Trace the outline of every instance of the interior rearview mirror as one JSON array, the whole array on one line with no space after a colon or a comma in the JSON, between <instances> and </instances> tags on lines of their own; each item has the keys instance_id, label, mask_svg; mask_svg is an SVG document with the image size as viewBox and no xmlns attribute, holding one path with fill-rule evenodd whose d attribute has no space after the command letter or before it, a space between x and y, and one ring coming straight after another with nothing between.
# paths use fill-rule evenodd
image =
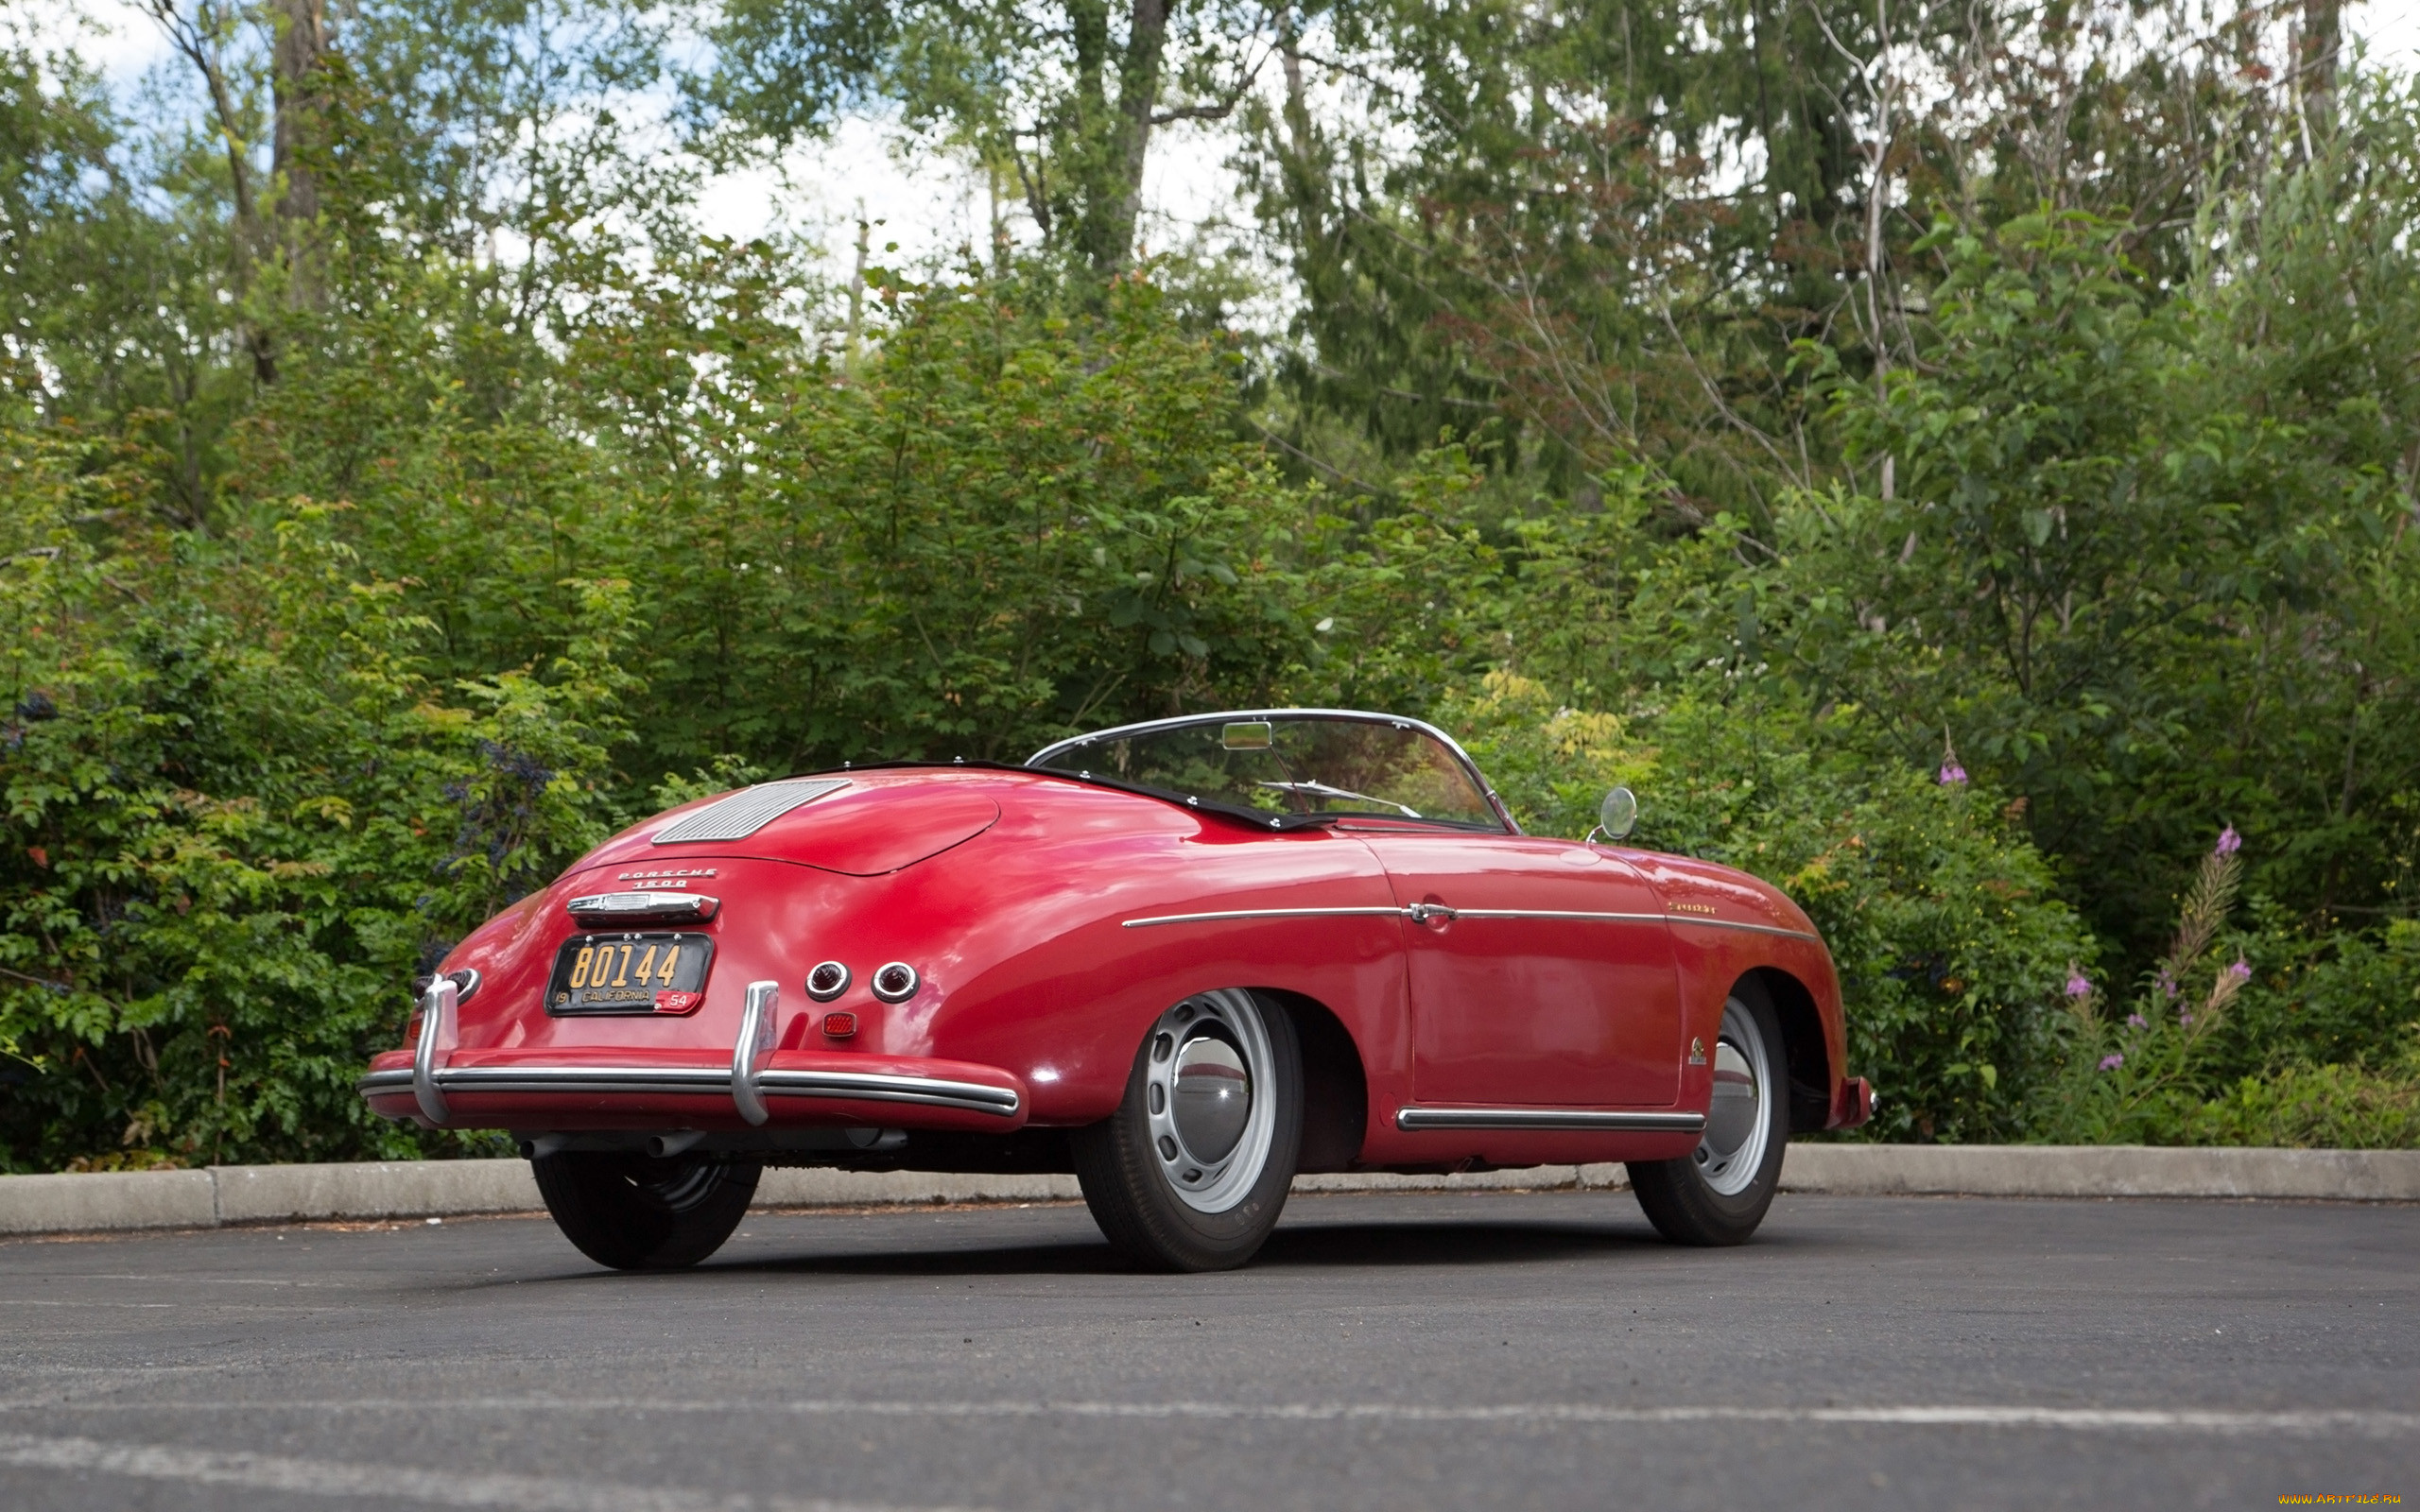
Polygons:
<instances>
[{"instance_id":1,"label":"interior rearview mirror","mask_svg":"<svg viewBox=\"0 0 2420 1512\"><path fill-rule=\"evenodd\" d=\"M1634 793L1626 786L1616 785L1608 792L1600 805L1597 833L1592 838L1601 837L1608 840L1617 841L1627 838L1635 828L1638 816L1638 802Z\"/></svg>"},{"instance_id":2,"label":"interior rearview mirror","mask_svg":"<svg viewBox=\"0 0 2420 1512\"><path fill-rule=\"evenodd\" d=\"M1268 721L1238 721L1226 723L1222 728L1221 744L1225 750L1267 750L1273 745L1272 724Z\"/></svg>"}]
</instances>

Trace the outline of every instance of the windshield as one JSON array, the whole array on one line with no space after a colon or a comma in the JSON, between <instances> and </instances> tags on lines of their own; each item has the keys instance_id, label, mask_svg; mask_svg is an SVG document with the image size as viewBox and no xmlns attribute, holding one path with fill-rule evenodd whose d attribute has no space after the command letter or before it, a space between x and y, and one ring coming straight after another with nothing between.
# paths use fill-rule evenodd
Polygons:
<instances>
[{"instance_id":1,"label":"windshield","mask_svg":"<svg viewBox=\"0 0 2420 1512\"><path fill-rule=\"evenodd\" d=\"M1200 803L1297 823L1341 816L1366 816L1501 831L1505 828L1463 761L1437 735L1405 721L1371 716L1273 713L1210 716L1198 721L1115 730L1063 743L1039 753L1028 765L1146 788Z\"/></svg>"}]
</instances>

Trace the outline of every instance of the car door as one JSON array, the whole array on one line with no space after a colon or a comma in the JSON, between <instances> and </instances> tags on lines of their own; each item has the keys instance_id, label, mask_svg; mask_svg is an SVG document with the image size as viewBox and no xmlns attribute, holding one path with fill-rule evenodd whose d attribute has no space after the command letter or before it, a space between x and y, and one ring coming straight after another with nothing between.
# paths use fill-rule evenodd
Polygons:
<instances>
[{"instance_id":1,"label":"car door","mask_svg":"<svg viewBox=\"0 0 2420 1512\"><path fill-rule=\"evenodd\" d=\"M1413 1048L1413 1093L1420 1104L1669 1107L1677 1096L1681 1020L1676 964L1660 898L1643 876L1603 850L1548 838L1356 827L1383 864L1397 902L1408 910L1404 932Z\"/></svg>"}]
</instances>

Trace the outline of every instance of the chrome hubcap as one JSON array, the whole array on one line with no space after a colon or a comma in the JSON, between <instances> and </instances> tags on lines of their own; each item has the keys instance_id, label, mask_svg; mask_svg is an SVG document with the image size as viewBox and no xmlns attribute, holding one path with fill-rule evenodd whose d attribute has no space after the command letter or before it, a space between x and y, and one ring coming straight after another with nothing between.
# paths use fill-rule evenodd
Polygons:
<instances>
[{"instance_id":1,"label":"chrome hubcap","mask_svg":"<svg viewBox=\"0 0 2420 1512\"><path fill-rule=\"evenodd\" d=\"M1148 1129L1162 1173L1180 1200L1201 1212L1226 1211L1248 1194L1263 1172L1273 1139L1274 1110L1269 1098L1255 1093L1266 1085L1271 1055L1266 1023L1249 992L1221 988L1185 1000L1161 1016L1150 1039L1146 1074Z\"/></svg>"},{"instance_id":2,"label":"chrome hubcap","mask_svg":"<svg viewBox=\"0 0 2420 1512\"><path fill-rule=\"evenodd\" d=\"M1767 1101L1773 1095L1770 1061L1754 1016L1737 998L1726 1002L1713 1065L1713 1089L1706 1127L1693 1158L1707 1185L1717 1194L1733 1196L1748 1189L1761 1167L1769 1141Z\"/></svg>"},{"instance_id":3,"label":"chrome hubcap","mask_svg":"<svg viewBox=\"0 0 2420 1512\"><path fill-rule=\"evenodd\" d=\"M1188 1040L1175 1057L1173 1120L1181 1143L1201 1160L1223 1160L1242 1139L1253 1101L1250 1078L1239 1055L1223 1040L1204 1036Z\"/></svg>"}]
</instances>

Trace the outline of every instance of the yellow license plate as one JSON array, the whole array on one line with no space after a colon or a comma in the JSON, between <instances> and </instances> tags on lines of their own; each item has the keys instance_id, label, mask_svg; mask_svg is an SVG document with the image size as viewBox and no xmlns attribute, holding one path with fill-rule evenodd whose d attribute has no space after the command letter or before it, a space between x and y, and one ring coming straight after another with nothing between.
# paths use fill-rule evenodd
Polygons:
<instances>
[{"instance_id":1,"label":"yellow license plate","mask_svg":"<svg viewBox=\"0 0 2420 1512\"><path fill-rule=\"evenodd\" d=\"M700 1005L713 953L712 937L700 933L648 933L578 935L561 947L547 991L547 1010L553 1015L679 1015L692 1012Z\"/></svg>"}]
</instances>

